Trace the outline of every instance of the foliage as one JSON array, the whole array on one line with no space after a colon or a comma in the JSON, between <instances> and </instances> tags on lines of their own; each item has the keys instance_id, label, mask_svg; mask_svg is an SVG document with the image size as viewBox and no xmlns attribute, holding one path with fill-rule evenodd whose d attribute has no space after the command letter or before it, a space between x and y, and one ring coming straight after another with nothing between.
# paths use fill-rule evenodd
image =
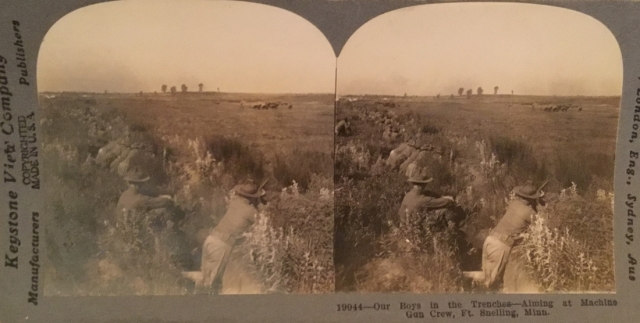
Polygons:
<instances>
[{"instance_id":1,"label":"foliage","mask_svg":"<svg viewBox=\"0 0 640 323\"><path fill-rule=\"evenodd\" d=\"M607 156L590 153L558 152L555 158L543 159L529 143L518 138L501 135L480 135L471 140L442 121L412 112L398 115L395 119L413 139L417 136L436 147L421 165L435 178L429 185L438 193L454 196L458 206L454 209L464 217L459 227L434 226L429 217L411 217L399 222L396 215L401 200L408 187L404 177L384 166L384 160L390 150L382 139L380 121L388 114L365 102L358 105L340 106L338 114L360 115L363 121L359 126L359 134L347 140L336 140L336 182L339 187L336 194L336 232L335 253L337 290L452 292L468 290L459 275L459 270L479 270L482 244L489 229L495 226L504 212L514 187L530 180L537 185L547 180L547 205L540 214L547 219L543 227L538 221L530 229L524 244L515 249L528 256L529 275L540 281L546 292L569 291L613 291L612 194L604 192L612 188L613 165ZM574 178L579 184L563 190Z\"/></svg>"},{"instance_id":2,"label":"foliage","mask_svg":"<svg viewBox=\"0 0 640 323\"><path fill-rule=\"evenodd\" d=\"M47 226L47 254L49 258L45 286L47 295L159 295L188 293L188 283L180 277L180 271L198 270L199 250L209 230L224 214L235 184L247 176L257 179L275 177L282 183L304 181L306 186L304 190L295 189L295 196L289 193L296 186L288 183L287 193L273 195L266 211L262 213L246 244L236 249L251 262L247 271L254 273L258 284L264 284L264 290L303 293L322 293L333 289L332 233L333 229L333 184L330 177L332 170L329 156L311 151L282 152L274 158L285 162L289 170L276 174L265 166L268 162L262 153L236 137L218 136L191 139L157 135L148 124L128 122L122 113L110 107L108 102L86 102L70 94L42 102L43 149L46 183L58 189L47 190L46 209L52 220ZM96 161L97 154L104 146L113 143L127 145L143 143L153 158L140 166L150 172L158 194L172 194L176 207L167 211L183 219L160 231L149 230L154 214L133 212L122 216L116 216L115 205L126 184L113 168Z\"/></svg>"},{"instance_id":3,"label":"foliage","mask_svg":"<svg viewBox=\"0 0 640 323\"><path fill-rule=\"evenodd\" d=\"M322 152L294 149L291 153L284 156L277 156L274 163L273 170L273 175L278 181L282 188L292 185L295 181L304 190L308 189L311 183L312 177L315 174L329 178L333 178L333 161L330 155Z\"/></svg>"},{"instance_id":4,"label":"foliage","mask_svg":"<svg viewBox=\"0 0 640 323\"><path fill-rule=\"evenodd\" d=\"M221 161L224 165L226 171L237 181L244 180L248 176L256 180L261 179L265 177L265 170L263 166L265 163L264 156L258 151L252 150L238 139L236 138L219 135L214 135L206 139L206 147L215 160Z\"/></svg>"}]
</instances>

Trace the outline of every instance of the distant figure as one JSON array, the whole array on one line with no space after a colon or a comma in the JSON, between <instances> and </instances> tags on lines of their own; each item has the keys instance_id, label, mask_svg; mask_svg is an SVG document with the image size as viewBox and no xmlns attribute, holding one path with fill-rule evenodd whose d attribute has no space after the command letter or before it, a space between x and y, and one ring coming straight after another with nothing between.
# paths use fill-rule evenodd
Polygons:
<instances>
[{"instance_id":1,"label":"distant figure","mask_svg":"<svg viewBox=\"0 0 640 323\"><path fill-rule=\"evenodd\" d=\"M450 99L454 99L454 95L452 93L450 96Z\"/></svg>"},{"instance_id":2,"label":"distant figure","mask_svg":"<svg viewBox=\"0 0 640 323\"><path fill-rule=\"evenodd\" d=\"M511 92L512 96L514 93L514 91L512 89Z\"/></svg>"},{"instance_id":3,"label":"distant figure","mask_svg":"<svg viewBox=\"0 0 640 323\"><path fill-rule=\"evenodd\" d=\"M338 123L335 127L335 134L338 136L347 136L351 135L351 132L350 123L346 117L344 119L339 122Z\"/></svg>"},{"instance_id":4,"label":"distant figure","mask_svg":"<svg viewBox=\"0 0 640 323\"><path fill-rule=\"evenodd\" d=\"M440 98L440 94L437 94L436 99L439 99Z\"/></svg>"},{"instance_id":5,"label":"distant figure","mask_svg":"<svg viewBox=\"0 0 640 323\"><path fill-rule=\"evenodd\" d=\"M494 88L494 95L497 95L499 88L500 87L496 86Z\"/></svg>"},{"instance_id":6,"label":"distant figure","mask_svg":"<svg viewBox=\"0 0 640 323\"><path fill-rule=\"evenodd\" d=\"M201 83L197 86L199 86L199 92L203 92L203 85L204 87L203 83Z\"/></svg>"},{"instance_id":7,"label":"distant figure","mask_svg":"<svg viewBox=\"0 0 640 323\"><path fill-rule=\"evenodd\" d=\"M256 185L251 179L241 184L236 185L233 190L237 195L233 198L229 204L225 214L215 227L211 230L202 247L202 256L201 271L191 272L182 272L183 277L193 280L197 287L208 289L212 294L219 294L222 288L222 280L226 266L232 251L244 233L248 231L255 221L260 203L264 202L263 197L265 194L263 187L266 183L266 180L261 186Z\"/></svg>"}]
</instances>

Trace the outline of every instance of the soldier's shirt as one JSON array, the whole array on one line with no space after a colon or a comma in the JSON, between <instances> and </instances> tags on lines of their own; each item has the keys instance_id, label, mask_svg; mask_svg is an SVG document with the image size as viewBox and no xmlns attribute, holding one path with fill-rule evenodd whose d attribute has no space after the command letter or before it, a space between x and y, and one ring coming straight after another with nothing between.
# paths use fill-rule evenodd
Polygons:
<instances>
[{"instance_id":1,"label":"soldier's shirt","mask_svg":"<svg viewBox=\"0 0 640 323\"><path fill-rule=\"evenodd\" d=\"M148 211L154 209L170 207L173 203L170 199L158 197L152 197L141 193L130 187L129 189L122 193L117 204L117 211L120 212L124 209L129 210L133 210Z\"/></svg>"},{"instance_id":2,"label":"soldier's shirt","mask_svg":"<svg viewBox=\"0 0 640 323\"><path fill-rule=\"evenodd\" d=\"M504 215L500 220L494 230L495 232L515 238L527 228L531 221L533 215L537 213L534 209L523 200L516 198L509 202L507 209Z\"/></svg>"},{"instance_id":3,"label":"soldier's shirt","mask_svg":"<svg viewBox=\"0 0 640 323\"><path fill-rule=\"evenodd\" d=\"M398 215L402 217L409 213L425 208L428 210L440 209L449 206L452 201L448 199L444 198L437 198L432 196L428 196L423 194L417 189L413 188L404 197L399 210Z\"/></svg>"},{"instance_id":4,"label":"soldier's shirt","mask_svg":"<svg viewBox=\"0 0 640 323\"><path fill-rule=\"evenodd\" d=\"M240 197L235 197L229 204L227 211L216 227L212 231L224 241L232 244L255 222L258 209L253 206L246 198Z\"/></svg>"}]
</instances>

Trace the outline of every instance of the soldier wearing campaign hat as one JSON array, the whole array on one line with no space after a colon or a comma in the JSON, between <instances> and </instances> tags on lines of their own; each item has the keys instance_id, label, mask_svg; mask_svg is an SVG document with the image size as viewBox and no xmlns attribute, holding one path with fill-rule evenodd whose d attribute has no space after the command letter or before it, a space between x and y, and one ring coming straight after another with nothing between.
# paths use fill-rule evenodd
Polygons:
<instances>
[{"instance_id":1,"label":"soldier wearing campaign hat","mask_svg":"<svg viewBox=\"0 0 640 323\"><path fill-rule=\"evenodd\" d=\"M542 189L546 183L536 188L531 182L527 182L523 185L517 186L513 189L514 198L509 203L505 213L496 226L490 231L483 244L482 267L482 271L464 272L465 276L473 279L485 285L485 287L491 287L502 277L512 248L518 243L520 234L525 231L531 222L533 216L537 213L537 209L539 205L544 205L543 194Z\"/></svg>"},{"instance_id":2,"label":"soldier wearing campaign hat","mask_svg":"<svg viewBox=\"0 0 640 323\"><path fill-rule=\"evenodd\" d=\"M210 290L213 294L218 294L222 287L222 279L228 260L233 248L241 236L252 226L255 221L259 206L265 194L264 186L266 181L259 186L255 184L253 180L248 180L243 183L236 185L233 190L236 195L231 201L225 214L215 227L211 230L202 247L202 256L201 271L195 272L183 272L183 276L194 281L198 287L203 287Z\"/></svg>"},{"instance_id":3,"label":"soldier wearing campaign hat","mask_svg":"<svg viewBox=\"0 0 640 323\"><path fill-rule=\"evenodd\" d=\"M450 196L439 197L433 196L427 192L426 188L427 184L433 181L433 178L428 175L424 170L414 173L408 180L413 186L411 190L404 196L401 206L398 212L398 217L401 219L409 213L422 209L428 211L448 208L449 207L455 205L454 198Z\"/></svg>"}]
</instances>

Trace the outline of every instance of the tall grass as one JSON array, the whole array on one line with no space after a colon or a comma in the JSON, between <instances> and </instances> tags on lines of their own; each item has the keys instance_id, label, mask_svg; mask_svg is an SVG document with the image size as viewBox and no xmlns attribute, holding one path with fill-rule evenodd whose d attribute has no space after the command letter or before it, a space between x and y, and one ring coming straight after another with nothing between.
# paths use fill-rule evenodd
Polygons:
<instances>
[{"instance_id":1,"label":"tall grass","mask_svg":"<svg viewBox=\"0 0 640 323\"><path fill-rule=\"evenodd\" d=\"M522 254L528 275L541 282L544 291L607 291L613 289L613 267L611 195L605 191L611 189L613 172L612 157L595 153L560 152L552 157L539 155L530 144L520 139L504 135L471 139L462 134L415 113L400 115L395 119L410 133L418 133L436 148L429 160L422 164L435 179L430 185L438 192L454 196L464 220L459 227L451 228L433 223L426 226L424 218L413 217L403 222L395 217L401 200L408 188L401 175L379 166L379 160L389 154L381 138L382 130L379 120L386 114L378 109L369 107L366 102L359 102L359 106L343 107L339 114L361 115L363 122L358 125L360 134L347 140L337 140L335 178L339 188L336 198L336 273L338 290L454 292L473 287L464 286L458 275L460 269L479 270L482 245L489 229L495 226L505 211L514 187L530 180L538 185L547 180L548 204L541 214L545 219L544 226L538 221L529 229L523 244L513 249Z\"/></svg>"},{"instance_id":2,"label":"tall grass","mask_svg":"<svg viewBox=\"0 0 640 323\"><path fill-rule=\"evenodd\" d=\"M277 155L274 162L273 171L273 175L279 182L280 189L291 185L295 182L304 190L307 190L311 184L312 178L314 174L323 176L329 178L333 178L333 160L331 155L323 152L295 149L287 155Z\"/></svg>"},{"instance_id":3,"label":"tall grass","mask_svg":"<svg viewBox=\"0 0 640 323\"><path fill-rule=\"evenodd\" d=\"M226 171L233 176L234 180L239 181L247 178L247 176L256 179L261 179L265 177L265 170L263 166L265 163L264 155L258 151L253 150L236 138L228 137L220 135L214 135L207 138L205 142L208 150L214 159L223 163Z\"/></svg>"},{"instance_id":4,"label":"tall grass","mask_svg":"<svg viewBox=\"0 0 640 323\"><path fill-rule=\"evenodd\" d=\"M48 295L121 295L126 294L149 295L184 294L188 285L179 275L181 270L199 270L199 250L208 232L222 217L232 196L232 187L247 176L258 180L273 176L288 193L298 180L306 186L296 193L270 194L270 204L260 216L247 242L237 250L249 260L249 267L241 269L254 273L264 290L301 293L321 293L333 289L333 259L332 255L333 203L330 156L311 152L297 152L295 156L284 153L276 157L289 167L274 174L263 154L235 137L213 136L206 138L155 137L148 126L136 123L132 124L119 112L102 104L89 104L77 99L65 98L43 103L42 116L46 184L58 188L47 192L46 208L52 220L47 226L48 266L45 286ZM161 231L150 230L156 212L134 213L116 217L115 204L127 185L111 166L96 162L95 157L100 148L115 142L123 144L142 143L148 158L139 161L141 167L149 171L158 194L174 194L175 208L163 211L179 218L167 223L169 227Z\"/></svg>"}]
</instances>

